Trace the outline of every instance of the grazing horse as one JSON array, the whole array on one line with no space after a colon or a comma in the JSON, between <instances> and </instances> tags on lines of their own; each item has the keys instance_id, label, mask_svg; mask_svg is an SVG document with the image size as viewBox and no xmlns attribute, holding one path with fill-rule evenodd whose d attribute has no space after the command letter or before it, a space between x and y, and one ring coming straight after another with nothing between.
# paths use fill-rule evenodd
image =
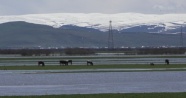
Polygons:
<instances>
[{"instance_id":1,"label":"grazing horse","mask_svg":"<svg viewBox=\"0 0 186 98\"><path fill-rule=\"evenodd\" d=\"M63 65L67 66L69 62L72 66L72 60L66 60L68 61L64 60L61 60L60 62L59 60L60 66Z\"/></svg>"},{"instance_id":2,"label":"grazing horse","mask_svg":"<svg viewBox=\"0 0 186 98\"><path fill-rule=\"evenodd\" d=\"M166 58L165 62L168 66L169 64L169 60L167 59Z\"/></svg>"},{"instance_id":3,"label":"grazing horse","mask_svg":"<svg viewBox=\"0 0 186 98\"><path fill-rule=\"evenodd\" d=\"M44 67L45 65L46 64L42 61L38 61L38 66L42 65L40 66Z\"/></svg>"},{"instance_id":4,"label":"grazing horse","mask_svg":"<svg viewBox=\"0 0 186 98\"><path fill-rule=\"evenodd\" d=\"M87 67L88 65L93 66L93 62L91 61L87 61Z\"/></svg>"},{"instance_id":5,"label":"grazing horse","mask_svg":"<svg viewBox=\"0 0 186 98\"><path fill-rule=\"evenodd\" d=\"M154 63L150 63L151 67L152 66L156 65Z\"/></svg>"}]
</instances>

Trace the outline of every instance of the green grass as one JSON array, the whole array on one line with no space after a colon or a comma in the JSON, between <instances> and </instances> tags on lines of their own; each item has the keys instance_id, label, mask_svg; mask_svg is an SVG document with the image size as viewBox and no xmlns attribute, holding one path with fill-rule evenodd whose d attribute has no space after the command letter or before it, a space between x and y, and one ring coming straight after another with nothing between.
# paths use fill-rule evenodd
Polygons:
<instances>
[{"instance_id":1,"label":"green grass","mask_svg":"<svg viewBox=\"0 0 186 98\"><path fill-rule=\"evenodd\" d=\"M136 94L93 94L77 95L54 95L38 96L5 96L0 98L186 98L186 93L138 93Z\"/></svg>"},{"instance_id":2,"label":"green grass","mask_svg":"<svg viewBox=\"0 0 186 98\"><path fill-rule=\"evenodd\" d=\"M184 64L180 64L164 65L160 64L160 65L151 66L147 64L146 65L140 64L133 65L127 64L129 65L96 65L92 66L80 65L76 66L76 65L63 66L55 65L56 66L52 65L49 65L44 67L32 66L0 66L0 70L68 70L83 69L135 69L133 68L145 69L152 68L150 69L163 68L186 68L186 65Z\"/></svg>"}]
</instances>

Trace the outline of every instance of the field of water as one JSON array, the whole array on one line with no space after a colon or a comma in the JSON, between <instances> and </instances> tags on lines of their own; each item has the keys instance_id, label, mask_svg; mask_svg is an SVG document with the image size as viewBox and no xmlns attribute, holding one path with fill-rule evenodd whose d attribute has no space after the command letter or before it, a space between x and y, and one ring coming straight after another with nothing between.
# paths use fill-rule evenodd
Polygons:
<instances>
[{"instance_id":1,"label":"field of water","mask_svg":"<svg viewBox=\"0 0 186 98\"><path fill-rule=\"evenodd\" d=\"M88 94L111 93L138 93L161 92L186 92L186 71L166 71L162 72L158 71L139 72L119 72L121 71L116 72L110 71L104 72L100 71L96 72L87 71L79 72L60 72L60 70L44 70L0 70L0 96L4 96L27 95L42 95L65 94ZM86 65L86 61L89 60L93 61L95 65L99 65L122 64L148 64L152 62L156 64L164 64L165 59L169 59L171 64L186 64L186 57L183 55L171 55L167 56L155 55L154 56L150 55L141 56L137 55L130 56L122 55L95 55L91 56L70 56L48 57L32 57L10 56L0 56L0 66L37 66L37 61L44 61L48 65L59 65L59 60L66 60L71 59L74 66L82 65Z\"/></svg>"},{"instance_id":2,"label":"field of water","mask_svg":"<svg viewBox=\"0 0 186 98\"><path fill-rule=\"evenodd\" d=\"M39 71L0 71L0 96L4 96L27 95L42 95L65 94L88 94L111 93L139 93L162 92L186 92L186 72L175 72L177 71L171 72L167 72L169 71L163 72L109 72L103 73L105 72L89 73L49 73L42 71L43 72Z\"/></svg>"},{"instance_id":3,"label":"field of water","mask_svg":"<svg viewBox=\"0 0 186 98\"><path fill-rule=\"evenodd\" d=\"M44 61L46 65L59 65L59 61L62 60L67 60L71 59L73 61L73 65L86 65L86 61L89 60L94 61L92 62L96 65L102 65L119 64L147 64L152 63L159 64L163 64L165 63L165 59L169 59L171 64L186 64L186 57L183 56L185 55L170 55L166 56L156 55L143 55L145 56L137 55L130 56L122 55L95 55L91 56L61 56L53 57L55 56L47 57L30 57L12 56L0 56L0 66L32 66L37 65L37 62L40 61Z\"/></svg>"}]
</instances>

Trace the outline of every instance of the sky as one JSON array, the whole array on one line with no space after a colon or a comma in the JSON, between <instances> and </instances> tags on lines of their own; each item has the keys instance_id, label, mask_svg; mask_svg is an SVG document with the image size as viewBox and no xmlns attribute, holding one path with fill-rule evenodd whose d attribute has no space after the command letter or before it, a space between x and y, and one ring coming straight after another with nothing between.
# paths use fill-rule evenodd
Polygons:
<instances>
[{"instance_id":1,"label":"sky","mask_svg":"<svg viewBox=\"0 0 186 98\"><path fill-rule=\"evenodd\" d=\"M178 13L186 13L186 0L0 0L0 15L16 15L35 14L39 14L58 13L104 13L108 14L123 13L135 13L154 14L159 14Z\"/></svg>"}]
</instances>

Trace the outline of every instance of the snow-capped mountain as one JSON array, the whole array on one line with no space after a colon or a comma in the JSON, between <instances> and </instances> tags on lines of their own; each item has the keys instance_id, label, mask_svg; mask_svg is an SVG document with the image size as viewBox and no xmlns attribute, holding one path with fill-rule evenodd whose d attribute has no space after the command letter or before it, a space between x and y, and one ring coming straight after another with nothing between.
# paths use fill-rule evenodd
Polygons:
<instances>
[{"instance_id":1,"label":"snow-capped mountain","mask_svg":"<svg viewBox=\"0 0 186 98\"><path fill-rule=\"evenodd\" d=\"M98 29L102 31L108 31L109 21L112 21L113 30L114 29L121 31L135 27L147 26L146 30L147 29L150 30L160 28L160 29L151 32L158 33L165 32L171 30L177 29L180 28L181 25L186 25L186 14L167 14L159 15L149 14L129 13L110 14L92 13L87 14L81 13L58 13L54 14L36 14L13 16L0 16L0 24L9 22L20 21L24 21L30 23L38 24L47 25L51 26L55 28L58 28L65 25L71 25L80 27L84 27Z\"/></svg>"}]
</instances>

